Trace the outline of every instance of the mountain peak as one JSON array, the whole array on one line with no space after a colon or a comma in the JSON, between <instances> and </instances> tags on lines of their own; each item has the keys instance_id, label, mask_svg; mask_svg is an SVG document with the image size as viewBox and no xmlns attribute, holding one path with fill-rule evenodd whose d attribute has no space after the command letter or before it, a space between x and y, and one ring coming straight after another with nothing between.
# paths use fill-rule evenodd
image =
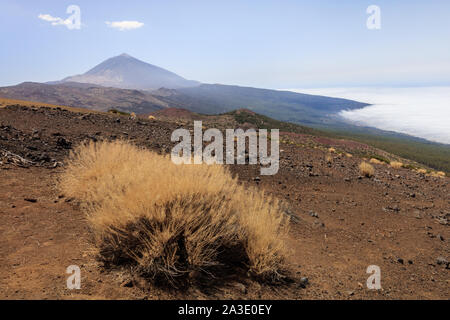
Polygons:
<instances>
[{"instance_id":1,"label":"mountain peak","mask_svg":"<svg viewBox=\"0 0 450 320\"><path fill-rule=\"evenodd\" d=\"M118 56L120 57L133 58L132 56L126 53L122 53L122 54Z\"/></svg>"},{"instance_id":2,"label":"mountain peak","mask_svg":"<svg viewBox=\"0 0 450 320\"><path fill-rule=\"evenodd\" d=\"M122 54L106 60L83 74L65 78L62 82L73 82L93 84L101 86L126 89L149 90L154 90L163 87L171 89L175 89L187 87L193 87L199 85L197 81L188 80L174 73L159 67L137 59L126 53Z\"/></svg>"}]
</instances>

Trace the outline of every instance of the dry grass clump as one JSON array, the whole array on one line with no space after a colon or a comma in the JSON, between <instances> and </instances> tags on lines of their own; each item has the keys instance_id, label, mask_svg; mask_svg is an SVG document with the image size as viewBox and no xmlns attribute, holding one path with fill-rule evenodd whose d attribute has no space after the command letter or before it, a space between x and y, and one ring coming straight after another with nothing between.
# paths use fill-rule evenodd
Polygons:
<instances>
[{"instance_id":1,"label":"dry grass clump","mask_svg":"<svg viewBox=\"0 0 450 320\"><path fill-rule=\"evenodd\" d=\"M432 173L431 171L431 176L436 177L444 178L446 176L445 172L441 171L436 171L438 172L433 171Z\"/></svg>"},{"instance_id":2,"label":"dry grass clump","mask_svg":"<svg viewBox=\"0 0 450 320\"><path fill-rule=\"evenodd\" d=\"M336 151L336 149L332 147L331 147L327 150L331 153L335 153Z\"/></svg>"},{"instance_id":3,"label":"dry grass clump","mask_svg":"<svg viewBox=\"0 0 450 320\"><path fill-rule=\"evenodd\" d=\"M367 177L371 177L374 175L375 171L373 166L368 163L363 161L359 166L360 172L362 175Z\"/></svg>"},{"instance_id":4,"label":"dry grass clump","mask_svg":"<svg viewBox=\"0 0 450 320\"><path fill-rule=\"evenodd\" d=\"M395 169L399 169L403 167L405 165L401 162L397 161L392 161L391 163L390 161L390 166Z\"/></svg>"},{"instance_id":5,"label":"dry grass clump","mask_svg":"<svg viewBox=\"0 0 450 320\"><path fill-rule=\"evenodd\" d=\"M130 265L141 274L153 278L166 278L170 280L197 272L208 272L217 267L238 265L247 267L252 274L260 279L276 281L282 278L286 254L284 238L287 234L287 219L280 209L277 201L254 189L246 189L237 182L222 165L174 165L169 158L137 147L124 142L92 142L76 148L71 154L64 172L61 177L60 186L66 195L77 199L83 203L101 260L107 265Z\"/></svg>"},{"instance_id":6,"label":"dry grass clump","mask_svg":"<svg viewBox=\"0 0 450 320\"><path fill-rule=\"evenodd\" d=\"M437 175L443 177L447 176L446 175L446 173L442 171L440 171L436 172Z\"/></svg>"},{"instance_id":7,"label":"dry grass clump","mask_svg":"<svg viewBox=\"0 0 450 320\"><path fill-rule=\"evenodd\" d=\"M325 161L328 163L332 163L333 159L332 155L331 154L327 154L325 157Z\"/></svg>"},{"instance_id":8,"label":"dry grass clump","mask_svg":"<svg viewBox=\"0 0 450 320\"><path fill-rule=\"evenodd\" d=\"M373 158L371 158L369 162L373 164L383 164L383 162L377 159Z\"/></svg>"},{"instance_id":9,"label":"dry grass clump","mask_svg":"<svg viewBox=\"0 0 450 320\"><path fill-rule=\"evenodd\" d=\"M345 157L352 158L353 156L353 155L349 153L344 154L347 156Z\"/></svg>"},{"instance_id":10,"label":"dry grass clump","mask_svg":"<svg viewBox=\"0 0 450 320\"><path fill-rule=\"evenodd\" d=\"M416 171L421 174L425 174L428 172L426 171L428 170L421 168Z\"/></svg>"}]
</instances>

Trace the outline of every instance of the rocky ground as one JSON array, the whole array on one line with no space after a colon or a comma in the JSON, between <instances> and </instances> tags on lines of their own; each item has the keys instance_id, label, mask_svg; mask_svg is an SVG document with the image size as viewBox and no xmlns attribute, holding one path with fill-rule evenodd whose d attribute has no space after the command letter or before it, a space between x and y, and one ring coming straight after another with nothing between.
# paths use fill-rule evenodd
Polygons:
<instances>
[{"instance_id":1,"label":"rocky ground","mask_svg":"<svg viewBox=\"0 0 450 320\"><path fill-rule=\"evenodd\" d=\"M89 230L82 211L72 200L64 197L57 188L57 178L63 167L65 158L75 145L85 140L114 139L126 139L160 153L167 153L171 150L170 136L173 130L181 126L181 122L139 119L109 114L74 112L61 108L43 108L15 105L0 109L0 299L11 299L245 299L450 299L449 231L450 205L449 179L430 176L406 169L395 169L385 164L376 164L374 178L361 177L358 168L361 159L358 155L366 146L349 142L335 141L314 137L283 134L280 157L280 171L274 176L259 176L259 166L240 165L230 166L230 170L244 183L261 188L281 199L291 220L291 229L288 243L292 253L289 257L294 283L275 286L265 285L243 277L233 277L209 286L193 286L185 291L164 289L150 285L141 279L131 278L127 272L104 270L91 253ZM80 265L82 281L81 290L68 290L66 286L66 268L70 265ZM381 270L381 290L369 290L366 286L367 275L366 270L369 265L378 265ZM325 149L331 145L342 145L346 153L355 150L353 158L337 152L330 153Z\"/></svg>"}]
</instances>

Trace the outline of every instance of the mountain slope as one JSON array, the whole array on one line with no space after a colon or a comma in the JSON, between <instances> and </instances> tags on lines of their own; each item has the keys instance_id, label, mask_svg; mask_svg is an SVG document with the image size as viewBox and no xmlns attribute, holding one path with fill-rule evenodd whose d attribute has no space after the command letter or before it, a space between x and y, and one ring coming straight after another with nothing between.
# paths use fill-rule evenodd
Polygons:
<instances>
[{"instance_id":1,"label":"mountain slope","mask_svg":"<svg viewBox=\"0 0 450 320\"><path fill-rule=\"evenodd\" d=\"M327 97L296 93L292 92L236 86L215 84L203 84L199 86L190 88L183 88L173 91L163 90L159 90L152 92L153 95L158 96L163 100L174 106L179 106L195 112L209 114L215 114L224 113L243 108L283 121L295 122L308 125L333 125L344 123L344 120L337 116L338 111L361 108L367 106L367 104L345 99Z\"/></svg>"},{"instance_id":2,"label":"mountain slope","mask_svg":"<svg viewBox=\"0 0 450 320\"><path fill-rule=\"evenodd\" d=\"M82 75L68 77L57 83L66 82L89 83L103 86L127 89L137 89L144 90L157 89L162 87L173 88L178 88L194 86L200 84L195 81L187 80L180 76L174 73L164 69L139 60L126 54L123 54L119 56L113 57L101 63Z\"/></svg>"},{"instance_id":3,"label":"mountain slope","mask_svg":"<svg viewBox=\"0 0 450 320\"><path fill-rule=\"evenodd\" d=\"M14 86L0 88L0 97L12 99L17 99L31 101L39 101L45 103L63 105L74 107L86 108L98 111L107 111L111 109L117 109L127 111L134 111L138 113L159 110L166 107L166 103L147 93L141 91L101 87L92 85L73 83L65 83L54 85L27 82Z\"/></svg>"},{"instance_id":4,"label":"mountain slope","mask_svg":"<svg viewBox=\"0 0 450 320\"><path fill-rule=\"evenodd\" d=\"M5 98L38 101L55 104L62 104L74 107L83 107L103 111L113 108L128 112L147 113L167 107L183 108L194 112L206 114L219 114L228 112L238 109L247 109L280 120L312 125L344 123L336 115L340 110L359 108L366 106L366 104L344 99L332 98L282 91L222 85L214 85L204 84L197 87L174 89L161 88L155 91L144 91L114 88L75 82L64 82L57 84L44 84L27 82L16 86L0 88L0 96Z\"/></svg>"}]
</instances>

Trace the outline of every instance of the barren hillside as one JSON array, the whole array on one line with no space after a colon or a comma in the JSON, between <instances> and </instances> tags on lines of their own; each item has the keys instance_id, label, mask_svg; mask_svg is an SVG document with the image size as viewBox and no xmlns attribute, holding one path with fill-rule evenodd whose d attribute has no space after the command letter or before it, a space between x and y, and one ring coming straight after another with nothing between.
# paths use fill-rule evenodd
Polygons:
<instances>
[{"instance_id":1,"label":"barren hillside","mask_svg":"<svg viewBox=\"0 0 450 320\"><path fill-rule=\"evenodd\" d=\"M57 180L63 169L70 150L82 141L114 140L123 139L161 154L171 152L170 136L174 129L184 126L192 129L192 116L170 119L170 114L152 119L88 112L71 109L43 107L17 102L0 108L0 214L0 299L164 299L289 299L449 299L449 239L450 197L449 178L424 170L417 170L414 163L350 140L339 140L302 133L285 132L281 134L279 173L273 176L260 176L257 165L234 165L228 167L242 185L256 187L281 200L286 214L290 217L290 231L287 243L291 252L289 259L291 281L276 285L261 283L243 273L228 274L218 281L194 284L182 290L170 289L154 285L142 278L133 276L125 269L110 269L102 265L92 253L90 231L82 209L75 200L65 196L57 186ZM66 268L70 265L80 265L82 277L82 290L72 292L66 288ZM380 265L382 290L367 290L368 265ZM205 128L213 125L223 129L231 123L244 126L229 115L224 118L204 119ZM359 172L361 161L369 161L375 155L379 161L371 160L375 175L366 178ZM403 167L386 164L393 160L403 162Z\"/></svg>"}]
</instances>

